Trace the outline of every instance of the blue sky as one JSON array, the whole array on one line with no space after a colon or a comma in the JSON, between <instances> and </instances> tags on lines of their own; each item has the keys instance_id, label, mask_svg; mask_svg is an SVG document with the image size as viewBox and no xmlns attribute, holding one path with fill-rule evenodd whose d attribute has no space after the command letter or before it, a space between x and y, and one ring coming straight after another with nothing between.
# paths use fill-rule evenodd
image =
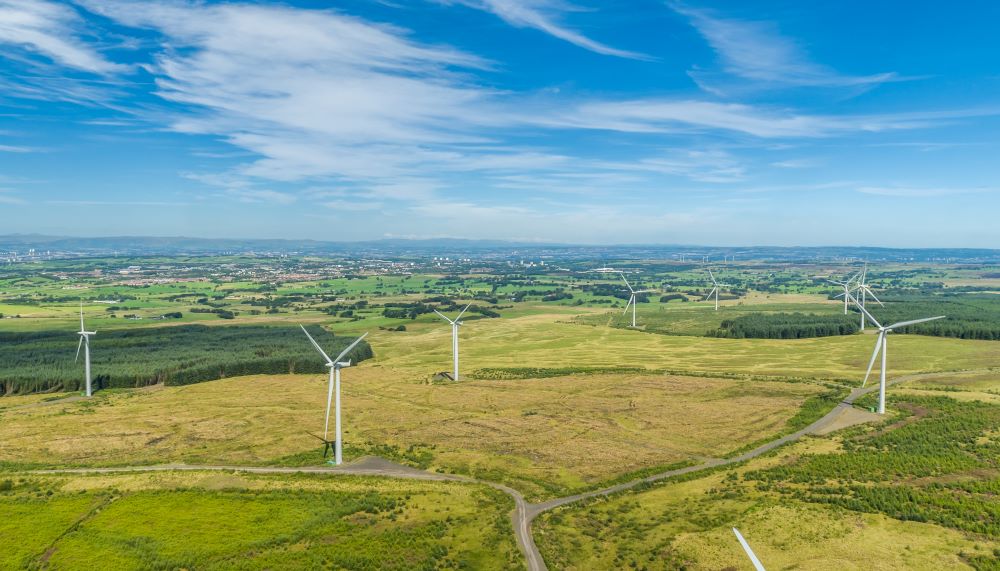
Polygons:
<instances>
[{"instance_id":1,"label":"blue sky","mask_svg":"<svg viewBox=\"0 0 1000 571\"><path fill-rule=\"evenodd\" d=\"M448 237L591 243L692 243L712 245L841 245L995 247L1000 243L1000 142L1000 39L995 32L1000 3L963 1L954 7L906 2L695 2L547 0L355 0L340 2L186 2L167 0L0 0L0 231L79 235L169 235L347 240Z\"/></svg>"}]
</instances>

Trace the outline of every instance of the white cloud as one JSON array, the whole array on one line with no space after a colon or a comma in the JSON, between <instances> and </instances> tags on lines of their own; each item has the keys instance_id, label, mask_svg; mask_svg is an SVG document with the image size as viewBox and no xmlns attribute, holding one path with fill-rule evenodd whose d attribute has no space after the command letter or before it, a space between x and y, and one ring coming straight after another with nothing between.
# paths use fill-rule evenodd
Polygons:
<instances>
[{"instance_id":1,"label":"white cloud","mask_svg":"<svg viewBox=\"0 0 1000 571\"><path fill-rule=\"evenodd\" d=\"M264 189L229 189L227 194L236 198L241 202L254 203L267 203L287 205L296 202L297 198L293 194Z\"/></svg>"},{"instance_id":2,"label":"white cloud","mask_svg":"<svg viewBox=\"0 0 1000 571\"><path fill-rule=\"evenodd\" d=\"M20 146L16 145L10 145L0 144L0 152L19 153L28 153L37 152L41 150L33 147Z\"/></svg>"},{"instance_id":3,"label":"white cloud","mask_svg":"<svg viewBox=\"0 0 1000 571\"><path fill-rule=\"evenodd\" d=\"M191 203L183 202L153 201L108 201L86 200L46 200L45 203L52 205L79 206L97 206L101 207L110 206L129 206L152 207L162 207L189 206Z\"/></svg>"},{"instance_id":4,"label":"white cloud","mask_svg":"<svg viewBox=\"0 0 1000 571\"><path fill-rule=\"evenodd\" d=\"M776 161L771 163L771 166L784 169L802 169L815 167L819 163L814 159L785 159L787 160Z\"/></svg>"},{"instance_id":5,"label":"white cloud","mask_svg":"<svg viewBox=\"0 0 1000 571\"><path fill-rule=\"evenodd\" d=\"M997 115L998 109L967 110L951 112L903 113L879 115L814 115L798 113L792 110L733 103L723 103L695 100L639 99L626 101L603 101L582 103L565 111L552 111L548 114L539 114L525 119L554 127L593 129L637 133L674 133L716 131L728 131L764 138L811 138L858 132L875 132L921 128L939 125L952 120L974 116Z\"/></svg>"},{"instance_id":6,"label":"white cloud","mask_svg":"<svg viewBox=\"0 0 1000 571\"><path fill-rule=\"evenodd\" d=\"M0 43L17 46L43 55L58 63L74 69L97 74L110 74L125 71L127 67L110 61L85 41L77 37L75 29L81 21L80 15L67 5L45 0L0 0Z\"/></svg>"},{"instance_id":7,"label":"white cloud","mask_svg":"<svg viewBox=\"0 0 1000 571\"><path fill-rule=\"evenodd\" d=\"M669 150L658 155L627 162L597 162L595 166L604 170L635 171L682 177L698 182L727 184L743 181L746 177L746 168L742 162L730 153L716 149L707 150Z\"/></svg>"},{"instance_id":8,"label":"white cloud","mask_svg":"<svg viewBox=\"0 0 1000 571\"><path fill-rule=\"evenodd\" d=\"M949 196L965 194L1000 193L1000 188L982 187L922 187L900 186L862 186L855 189L859 192L867 194L893 197L910 198L920 198Z\"/></svg>"},{"instance_id":9,"label":"white cloud","mask_svg":"<svg viewBox=\"0 0 1000 571\"><path fill-rule=\"evenodd\" d=\"M636 52L617 49L591 39L577 31L571 29L560 23L561 16L569 12L580 11L580 8L561 0L438 0L443 4L460 4L480 10L491 12L513 26L521 28L533 28L592 52L611 56L634 59L651 59L647 56Z\"/></svg>"},{"instance_id":10,"label":"white cloud","mask_svg":"<svg viewBox=\"0 0 1000 571\"><path fill-rule=\"evenodd\" d=\"M729 19L719 17L707 10L691 8L673 1L670 6L678 13L688 18L692 24L719 56L724 72L756 83L788 86L839 87L869 86L890 81L903 80L895 73L884 73L860 76L842 74L828 67L811 61L801 47L793 40L782 35L773 22ZM720 91L712 74L693 70L690 75L704 88L710 91Z\"/></svg>"},{"instance_id":11,"label":"white cloud","mask_svg":"<svg viewBox=\"0 0 1000 571\"><path fill-rule=\"evenodd\" d=\"M26 204L26 202L13 194L13 191L6 189L0 188L0 204Z\"/></svg>"}]
</instances>

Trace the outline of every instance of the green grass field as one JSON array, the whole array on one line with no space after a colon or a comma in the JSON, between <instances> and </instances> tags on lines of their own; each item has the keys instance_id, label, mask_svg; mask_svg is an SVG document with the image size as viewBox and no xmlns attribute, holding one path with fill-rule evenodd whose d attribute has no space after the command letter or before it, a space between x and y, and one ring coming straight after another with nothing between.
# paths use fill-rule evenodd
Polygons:
<instances>
[{"instance_id":1,"label":"green grass field","mask_svg":"<svg viewBox=\"0 0 1000 571\"><path fill-rule=\"evenodd\" d=\"M438 482L421 482L357 477L232 475L213 473L31 477L13 479L13 488L0 493L0 568L91 569L125 570L156 569L232 569L321 568L364 569L506 569L520 565L520 555L509 532L507 513L513 506L507 496L486 486Z\"/></svg>"}]
</instances>

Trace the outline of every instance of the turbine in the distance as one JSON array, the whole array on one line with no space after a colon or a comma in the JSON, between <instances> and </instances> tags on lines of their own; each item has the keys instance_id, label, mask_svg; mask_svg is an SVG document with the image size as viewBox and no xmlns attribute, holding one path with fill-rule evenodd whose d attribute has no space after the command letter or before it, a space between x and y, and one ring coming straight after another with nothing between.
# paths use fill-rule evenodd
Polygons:
<instances>
[{"instance_id":1,"label":"turbine in the distance","mask_svg":"<svg viewBox=\"0 0 1000 571\"><path fill-rule=\"evenodd\" d=\"M459 313L454 320L451 319L435 309L434 312L441 317L450 323L452 327L453 364L453 381L459 381L459 358L458 339L459 327L463 324L460 320L461 316L468 310L471 305L471 302Z\"/></svg>"},{"instance_id":2,"label":"turbine in the distance","mask_svg":"<svg viewBox=\"0 0 1000 571\"><path fill-rule=\"evenodd\" d=\"M838 286L842 287L844 291L836 296L834 297L844 297L844 314L848 315L848 307L852 292L856 289L856 285L852 282L861 275L860 271L842 282L836 280L828 279L827 281Z\"/></svg>"},{"instance_id":3,"label":"turbine in the distance","mask_svg":"<svg viewBox=\"0 0 1000 571\"><path fill-rule=\"evenodd\" d=\"M84 352L85 374L85 393L87 397L92 396L91 371L91 363L89 347L89 337L97 334L96 331L90 332L85 330L82 305L81 301L80 308L80 330L78 334L80 338L76 355L75 362L78 362L81 349L82 348Z\"/></svg>"},{"instance_id":4,"label":"turbine in the distance","mask_svg":"<svg viewBox=\"0 0 1000 571\"><path fill-rule=\"evenodd\" d=\"M367 336L367 332L357 339L339 354L337 358L332 360L306 330L304 326L300 325L304 333L326 361L326 365L330 371L329 378L328 395L323 437L321 439L324 443L324 459L332 446L334 452L335 464L339 466L342 462L341 402L340 377L341 368L351 366L351 361L340 361ZM328 437L329 421L332 401L335 393L335 441L330 441Z\"/></svg>"},{"instance_id":5,"label":"turbine in the distance","mask_svg":"<svg viewBox=\"0 0 1000 571\"><path fill-rule=\"evenodd\" d=\"M866 283L867 267L867 263L865 263L864 267L858 279L856 289L859 295L856 297L862 307L866 307L867 303L867 297L870 295L880 306L885 307L883 303L879 300L871 288L869 284ZM861 312L860 330L865 331L865 315Z\"/></svg>"},{"instance_id":6,"label":"turbine in the distance","mask_svg":"<svg viewBox=\"0 0 1000 571\"><path fill-rule=\"evenodd\" d=\"M765 571L764 567L742 535L737 528L733 527L732 530L752 563L756 571Z\"/></svg>"},{"instance_id":7,"label":"turbine in the distance","mask_svg":"<svg viewBox=\"0 0 1000 571\"><path fill-rule=\"evenodd\" d=\"M885 414L886 373L887 357L887 335L897 329L916 324L944 318L947 316L939 316L899 322L886 326L881 325L852 295L851 299L861 311L878 329L878 334L874 350L862 386L866 385L876 359L881 351L881 366L879 392L878 414Z\"/></svg>"},{"instance_id":8,"label":"turbine in the distance","mask_svg":"<svg viewBox=\"0 0 1000 571\"><path fill-rule=\"evenodd\" d=\"M632 308L632 320L631 327L636 328L636 295L642 293L648 293L654 290L634 290L622 272L620 274L630 293L630 298L623 312L623 315L627 313L630 305Z\"/></svg>"},{"instance_id":9,"label":"turbine in the distance","mask_svg":"<svg viewBox=\"0 0 1000 571\"><path fill-rule=\"evenodd\" d=\"M710 268L705 268L707 269L713 284L713 288L705 299L711 299L714 294L715 300L715 310L717 311L719 308L719 293L721 287L732 287L725 284L719 284L716 280Z\"/></svg>"}]
</instances>

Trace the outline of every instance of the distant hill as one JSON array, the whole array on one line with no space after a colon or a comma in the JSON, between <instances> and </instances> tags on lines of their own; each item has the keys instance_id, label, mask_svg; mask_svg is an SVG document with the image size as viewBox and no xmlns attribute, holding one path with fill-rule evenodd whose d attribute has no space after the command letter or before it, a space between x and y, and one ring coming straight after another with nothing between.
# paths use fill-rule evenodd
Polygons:
<instances>
[{"instance_id":1,"label":"distant hill","mask_svg":"<svg viewBox=\"0 0 1000 571\"><path fill-rule=\"evenodd\" d=\"M736 246L730 247L687 245L583 245L455 239L411 239L395 238L355 242L333 241L268 239L214 239L183 237L144 237L140 236L86 237L55 236L35 234L0 235L0 254L13 251L22 255L30 249L38 251L89 256L117 255L212 255L234 253L340 255L377 257L408 256L434 256L545 257L569 259L623 260L634 259L687 259L695 262L706 256L710 261L733 257L737 260L806 261L850 259L876 261L922 261L980 263L1000 263L1000 249L917 248L904 249L856 246L790 247L758 246Z\"/></svg>"}]
</instances>

